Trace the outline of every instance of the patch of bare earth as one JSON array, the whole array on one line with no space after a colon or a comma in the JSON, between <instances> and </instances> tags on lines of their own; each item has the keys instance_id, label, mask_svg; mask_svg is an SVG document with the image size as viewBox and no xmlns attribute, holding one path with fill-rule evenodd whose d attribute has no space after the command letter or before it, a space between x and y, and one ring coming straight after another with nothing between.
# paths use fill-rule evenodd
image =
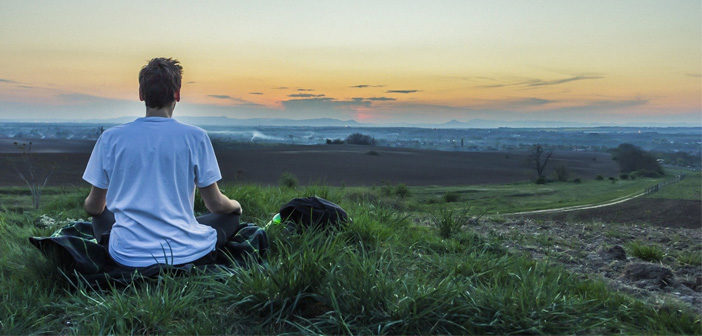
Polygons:
<instances>
[{"instance_id":1,"label":"patch of bare earth","mask_svg":"<svg viewBox=\"0 0 702 336\"><path fill-rule=\"evenodd\" d=\"M507 221L485 220L477 223L474 231L502 236L505 245L509 250L525 252L534 258L563 266L567 270L578 273L585 277L602 279L613 289L630 294L652 304L659 304L673 301L690 308L702 315L702 268L699 263L699 259L702 247L702 233L699 229L633 224L610 224L587 222L567 222L556 220L535 220L523 217L507 219ZM633 255L629 247L632 242L655 247L664 253L659 261L645 261ZM697 262L685 262L684 256L692 256Z\"/></svg>"},{"instance_id":2,"label":"patch of bare earth","mask_svg":"<svg viewBox=\"0 0 702 336\"><path fill-rule=\"evenodd\" d=\"M694 229L702 229L702 203L698 200L670 199L637 198L618 204L605 207L552 214L542 214L535 217L557 221L598 221L608 223L648 223L659 226L672 227L682 227Z\"/></svg>"}]
</instances>

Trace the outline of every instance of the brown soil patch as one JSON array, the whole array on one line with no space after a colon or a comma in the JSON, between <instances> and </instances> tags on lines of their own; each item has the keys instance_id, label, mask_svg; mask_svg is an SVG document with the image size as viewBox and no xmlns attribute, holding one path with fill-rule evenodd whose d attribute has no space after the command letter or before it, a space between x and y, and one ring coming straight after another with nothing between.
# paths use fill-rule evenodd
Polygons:
<instances>
[{"instance_id":1,"label":"brown soil patch","mask_svg":"<svg viewBox=\"0 0 702 336\"><path fill-rule=\"evenodd\" d=\"M560 221L576 222L589 221L594 221L608 223L647 223L665 227L702 228L702 202L695 200L663 199L642 198L637 198L626 202L606 207L552 214L529 215L529 217L550 219Z\"/></svg>"},{"instance_id":2,"label":"brown soil patch","mask_svg":"<svg viewBox=\"0 0 702 336\"><path fill-rule=\"evenodd\" d=\"M410 185L458 185L512 183L532 179L535 173L527 161L527 153L483 152L449 152L366 146L342 145L316 145L312 146L284 145L215 144L215 149L225 182L250 183L276 185L281 174L287 172L294 174L302 184L318 183L332 185L376 185L384 183L404 183ZM88 159L92 144L84 141L53 141L35 142L34 148L38 166L55 166L55 173L49 181L51 185L82 184L81 176ZM606 176L616 174L617 166L606 153L556 152L551 165L567 164L573 177L592 178L599 174ZM0 185L22 185L8 164L2 163L0 167ZM9 159L18 155L8 146L0 146L1 159ZM59 153L64 146L69 152Z\"/></svg>"}]
</instances>

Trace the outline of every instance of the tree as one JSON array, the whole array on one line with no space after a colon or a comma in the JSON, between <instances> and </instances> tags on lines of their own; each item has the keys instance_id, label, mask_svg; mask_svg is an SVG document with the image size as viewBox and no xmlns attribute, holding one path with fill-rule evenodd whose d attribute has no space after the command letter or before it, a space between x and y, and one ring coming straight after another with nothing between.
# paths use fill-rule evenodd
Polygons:
<instances>
[{"instance_id":1,"label":"tree","mask_svg":"<svg viewBox=\"0 0 702 336\"><path fill-rule=\"evenodd\" d=\"M552 151L545 152L543 146L539 144L537 144L532 147L529 157L530 162L534 165L539 179L543 179L544 175L543 173L546 166L552 155Z\"/></svg>"},{"instance_id":2,"label":"tree","mask_svg":"<svg viewBox=\"0 0 702 336\"><path fill-rule=\"evenodd\" d=\"M638 172L640 175L650 177L658 177L664 175L663 169L655 157L651 154L634 145L625 143L620 145L611 151L613 160L617 161L621 173L627 173Z\"/></svg>"},{"instance_id":3,"label":"tree","mask_svg":"<svg viewBox=\"0 0 702 336\"><path fill-rule=\"evenodd\" d=\"M34 159L32 151L32 143L31 141L27 143L22 143L14 142L15 147L20 151L19 162L12 162L12 166L15 171L23 182L26 184L30 191L32 198L33 208L38 209L39 208L42 190L47 183L49 178L53 172L53 167L48 168L48 171L41 172L34 163Z\"/></svg>"}]
</instances>

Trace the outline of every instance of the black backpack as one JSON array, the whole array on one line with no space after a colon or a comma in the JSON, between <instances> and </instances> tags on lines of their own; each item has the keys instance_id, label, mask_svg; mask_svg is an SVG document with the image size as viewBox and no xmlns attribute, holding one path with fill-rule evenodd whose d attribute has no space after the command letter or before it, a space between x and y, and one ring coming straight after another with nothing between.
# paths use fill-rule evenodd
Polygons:
<instances>
[{"instance_id":1,"label":"black backpack","mask_svg":"<svg viewBox=\"0 0 702 336\"><path fill-rule=\"evenodd\" d=\"M289 221L294 222L299 225L299 228L308 227L316 227L320 228L335 227L339 226L349 221L346 211L336 204L320 197L307 197L305 198L296 198L290 201L282 207L279 212L283 221Z\"/></svg>"}]
</instances>

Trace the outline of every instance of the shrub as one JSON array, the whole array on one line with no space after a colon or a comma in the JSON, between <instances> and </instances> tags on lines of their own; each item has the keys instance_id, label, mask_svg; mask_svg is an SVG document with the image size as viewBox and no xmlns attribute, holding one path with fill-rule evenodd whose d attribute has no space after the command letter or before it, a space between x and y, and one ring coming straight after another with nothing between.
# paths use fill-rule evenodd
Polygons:
<instances>
[{"instance_id":1,"label":"shrub","mask_svg":"<svg viewBox=\"0 0 702 336\"><path fill-rule=\"evenodd\" d=\"M443 209L437 212L436 212L431 215L431 224L439 229L439 234L442 238L447 239L451 237L456 233L460 231L461 227L465 225L468 221L468 220L465 214L459 213L452 210Z\"/></svg>"},{"instance_id":2,"label":"shrub","mask_svg":"<svg viewBox=\"0 0 702 336\"><path fill-rule=\"evenodd\" d=\"M443 197L444 201L448 203L451 202L455 202L459 201L460 197L460 193L456 192L451 191L453 192L448 192L443 195Z\"/></svg>"},{"instance_id":3,"label":"shrub","mask_svg":"<svg viewBox=\"0 0 702 336\"><path fill-rule=\"evenodd\" d=\"M353 133L347 137L345 141L347 144L364 145L375 145L376 142L374 138L370 136L359 133Z\"/></svg>"},{"instance_id":4,"label":"shrub","mask_svg":"<svg viewBox=\"0 0 702 336\"><path fill-rule=\"evenodd\" d=\"M365 153L368 155L375 156L381 155L376 151L372 150Z\"/></svg>"},{"instance_id":5,"label":"shrub","mask_svg":"<svg viewBox=\"0 0 702 336\"><path fill-rule=\"evenodd\" d=\"M597 175L595 179L599 181L605 180L603 179L605 178L601 175Z\"/></svg>"},{"instance_id":6,"label":"shrub","mask_svg":"<svg viewBox=\"0 0 702 336\"><path fill-rule=\"evenodd\" d=\"M538 184L546 184L547 181L545 177L541 176L539 177L538 177L535 183Z\"/></svg>"},{"instance_id":7,"label":"shrub","mask_svg":"<svg viewBox=\"0 0 702 336\"><path fill-rule=\"evenodd\" d=\"M659 177L663 175L663 174L656 171L655 171L643 169L641 170L634 171L635 175L642 177Z\"/></svg>"},{"instance_id":8,"label":"shrub","mask_svg":"<svg viewBox=\"0 0 702 336\"><path fill-rule=\"evenodd\" d=\"M626 245L629 250L629 254L639 258L646 261L659 261L664 257L664 253L661 249L654 245L647 245L642 242L638 241L633 241Z\"/></svg>"},{"instance_id":9,"label":"shrub","mask_svg":"<svg viewBox=\"0 0 702 336\"><path fill-rule=\"evenodd\" d=\"M288 172L283 172L285 173L282 173L279 179L279 185L282 187L294 189L298 186L298 181L297 177L293 174Z\"/></svg>"},{"instance_id":10,"label":"shrub","mask_svg":"<svg viewBox=\"0 0 702 336\"><path fill-rule=\"evenodd\" d=\"M608 179L612 182L610 183L616 183L617 179L615 177L611 177L611 175Z\"/></svg>"},{"instance_id":11,"label":"shrub","mask_svg":"<svg viewBox=\"0 0 702 336\"><path fill-rule=\"evenodd\" d=\"M557 166L554 170L557 180L561 182L566 182L568 179L569 172L567 167L562 164Z\"/></svg>"},{"instance_id":12,"label":"shrub","mask_svg":"<svg viewBox=\"0 0 702 336\"><path fill-rule=\"evenodd\" d=\"M344 141L340 139L326 139L326 144L344 144Z\"/></svg>"},{"instance_id":13,"label":"shrub","mask_svg":"<svg viewBox=\"0 0 702 336\"><path fill-rule=\"evenodd\" d=\"M405 184L398 184L395 188L395 194L401 198L405 199L408 195L409 197L410 192L408 188Z\"/></svg>"},{"instance_id":14,"label":"shrub","mask_svg":"<svg viewBox=\"0 0 702 336\"><path fill-rule=\"evenodd\" d=\"M383 184L385 185L381 186L381 194L385 196L391 196L393 193L393 189L391 185L389 184Z\"/></svg>"},{"instance_id":15,"label":"shrub","mask_svg":"<svg viewBox=\"0 0 702 336\"><path fill-rule=\"evenodd\" d=\"M619 175L619 178L622 180L627 180L629 179L629 175L625 173L623 173Z\"/></svg>"},{"instance_id":16,"label":"shrub","mask_svg":"<svg viewBox=\"0 0 702 336\"><path fill-rule=\"evenodd\" d=\"M582 182L580 178L575 178L573 181L574 183L579 184Z\"/></svg>"}]
</instances>

